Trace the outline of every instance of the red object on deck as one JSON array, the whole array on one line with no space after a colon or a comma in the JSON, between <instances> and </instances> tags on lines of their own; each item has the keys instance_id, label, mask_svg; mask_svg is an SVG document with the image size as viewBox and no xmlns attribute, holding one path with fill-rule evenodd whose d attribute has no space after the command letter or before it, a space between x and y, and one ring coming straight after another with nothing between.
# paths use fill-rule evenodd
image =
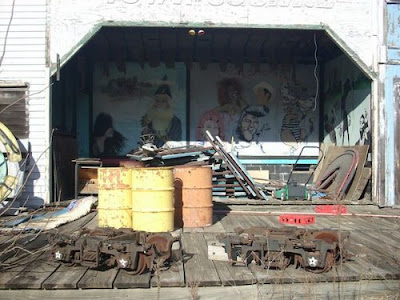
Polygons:
<instances>
[{"instance_id":1,"label":"red object on deck","mask_svg":"<svg viewBox=\"0 0 400 300\"><path fill-rule=\"evenodd\" d=\"M315 212L318 213L327 213L336 215L349 213L346 207L342 205L317 205L315 208Z\"/></svg>"},{"instance_id":2,"label":"red object on deck","mask_svg":"<svg viewBox=\"0 0 400 300\"><path fill-rule=\"evenodd\" d=\"M315 216L311 215L305 215L289 214L285 214L283 215L279 215L279 219L280 223L292 224L299 225L305 225L314 224L315 222Z\"/></svg>"}]
</instances>

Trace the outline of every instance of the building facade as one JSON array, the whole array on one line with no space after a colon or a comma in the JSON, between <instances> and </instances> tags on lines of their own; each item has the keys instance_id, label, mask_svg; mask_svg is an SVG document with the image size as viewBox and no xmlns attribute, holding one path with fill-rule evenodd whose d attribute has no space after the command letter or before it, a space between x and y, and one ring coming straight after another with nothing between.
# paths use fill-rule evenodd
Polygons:
<instances>
[{"instance_id":1,"label":"building facade","mask_svg":"<svg viewBox=\"0 0 400 300\"><path fill-rule=\"evenodd\" d=\"M0 80L27 82L29 86L29 135L22 140L32 154L31 166L35 168L23 195L46 203L58 193L52 190L57 155L49 149L55 129L76 139L76 156L87 157L107 150L109 155L124 155L136 146L141 137L148 132L157 131L160 145L167 140L183 143L201 143L203 129L213 130L228 142L235 140L238 157L263 164L291 165L304 146L319 147L322 143L343 146L370 145L369 161L372 165L372 199L381 206L396 206L399 168L394 162L398 154L397 111L397 39L398 25L396 18L400 4L376 1L318 0L137 0L70 1L52 0L16 1L6 0L2 2L0 44L5 46L4 58L0 67ZM110 116L113 132L122 135L112 148L97 142L106 131L96 134L96 122L104 124ZM309 149L305 156L312 158L318 156L318 149ZM163 113L158 115L156 103L166 105ZM229 89L235 89L234 95L229 96Z\"/></svg>"}]
</instances>

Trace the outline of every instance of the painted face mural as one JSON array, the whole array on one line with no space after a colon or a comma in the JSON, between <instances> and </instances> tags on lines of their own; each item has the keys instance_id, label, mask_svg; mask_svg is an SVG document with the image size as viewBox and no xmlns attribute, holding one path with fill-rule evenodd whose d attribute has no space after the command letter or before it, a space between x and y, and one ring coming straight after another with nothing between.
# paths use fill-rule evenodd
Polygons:
<instances>
[{"instance_id":1,"label":"painted face mural","mask_svg":"<svg viewBox=\"0 0 400 300\"><path fill-rule=\"evenodd\" d=\"M232 145L238 156L279 156L291 154L289 145L281 140L282 125L284 118L288 123L288 127L296 125L296 129L288 128L287 135L291 137L294 145L300 151L302 140L316 144L318 143L318 126L311 136L313 121L318 119L319 109L313 110L314 98L309 95L314 93L314 82L311 77L305 75L312 74L312 66L297 65L297 73L301 74L294 84L291 66L286 68L264 64L257 70L251 64L245 64L244 68L240 70L234 65L228 64L227 70L221 70L218 64L212 64L205 70L195 63L191 70L191 90L190 94L191 128L195 129L196 134L191 134L191 139L204 143L206 140L203 133L206 129L217 134L227 143L227 149ZM304 128L305 133L300 129Z\"/></svg>"},{"instance_id":2,"label":"painted face mural","mask_svg":"<svg viewBox=\"0 0 400 300\"><path fill-rule=\"evenodd\" d=\"M236 139L239 141L253 142L251 141L259 142L259 138L261 134L262 130L266 129L266 120L263 119L267 113L262 106L249 106L243 111L239 120L237 129L236 130Z\"/></svg>"},{"instance_id":3,"label":"painted face mural","mask_svg":"<svg viewBox=\"0 0 400 300\"><path fill-rule=\"evenodd\" d=\"M171 92L169 86L166 84L161 84L154 94L154 100L152 105L147 112L141 119L142 129L142 135L154 135L154 143L157 147L161 147L168 141L180 141L182 137L181 120L175 116L171 104Z\"/></svg>"}]
</instances>

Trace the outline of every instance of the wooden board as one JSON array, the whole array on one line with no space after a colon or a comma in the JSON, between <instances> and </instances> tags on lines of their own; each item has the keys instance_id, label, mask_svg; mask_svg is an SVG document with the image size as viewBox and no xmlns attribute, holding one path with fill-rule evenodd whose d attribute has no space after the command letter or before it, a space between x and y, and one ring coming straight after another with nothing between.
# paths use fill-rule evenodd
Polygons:
<instances>
[{"instance_id":1,"label":"wooden board","mask_svg":"<svg viewBox=\"0 0 400 300\"><path fill-rule=\"evenodd\" d=\"M114 280L117 276L118 270L114 268L114 269L105 270L105 271L92 270L88 270L84 275L79 281L78 284L78 288L87 289L109 289L113 288L113 284Z\"/></svg>"},{"instance_id":2,"label":"wooden board","mask_svg":"<svg viewBox=\"0 0 400 300\"><path fill-rule=\"evenodd\" d=\"M84 227L96 217L97 213L98 212L90 212L89 214L73 222L60 226L58 229L60 233L71 234L77 231L78 231Z\"/></svg>"},{"instance_id":3,"label":"wooden board","mask_svg":"<svg viewBox=\"0 0 400 300\"><path fill-rule=\"evenodd\" d=\"M357 183L360 177L367 158L368 154L369 145L361 145L359 146L330 146L325 154L325 158L322 165L319 176L324 173L326 169L333 160L337 157L342 154L347 150L356 150L359 155L358 165L352 182L349 189L344 198L345 199L352 199L352 196L356 188ZM315 178L316 183L320 178ZM330 186L327 190L330 191Z\"/></svg>"},{"instance_id":4,"label":"wooden board","mask_svg":"<svg viewBox=\"0 0 400 300\"><path fill-rule=\"evenodd\" d=\"M265 269L261 266L254 264L249 264L248 267L249 269L253 274L257 280L258 284L267 284L274 283L272 284L292 283L292 279L288 274L289 271L290 273L290 269L281 270L269 269Z\"/></svg>"},{"instance_id":5,"label":"wooden board","mask_svg":"<svg viewBox=\"0 0 400 300\"><path fill-rule=\"evenodd\" d=\"M364 237L361 232L351 234L351 238L347 247L348 251L356 257L352 260L356 260L359 258L364 258L372 264L393 274L397 274L400 273L399 259L399 255L392 253L387 253L385 249L376 248L377 244L371 244L368 238Z\"/></svg>"},{"instance_id":6,"label":"wooden board","mask_svg":"<svg viewBox=\"0 0 400 300\"><path fill-rule=\"evenodd\" d=\"M13 235L0 235L0 249L2 249L4 244L13 237L11 236Z\"/></svg>"},{"instance_id":7,"label":"wooden board","mask_svg":"<svg viewBox=\"0 0 400 300\"><path fill-rule=\"evenodd\" d=\"M382 268L378 266L376 266L368 259L367 259L360 257L356 257L352 262L348 263L347 262L347 267L354 270L353 271L360 276L356 279L360 280L364 279L369 280L395 279L395 274L385 268Z\"/></svg>"},{"instance_id":8,"label":"wooden board","mask_svg":"<svg viewBox=\"0 0 400 300\"><path fill-rule=\"evenodd\" d=\"M247 170L248 174L252 177L255 182L265 183L265 181L269 181L269 170Z\"/></svg>"},{"instance_id":9,"label":"wooden board","mask_svg":"<svg viewBox=\"0 0 400 300\"><path fill-rule=\"evenodd\" d=\"M2 262L8 264L12 264L16 266L0 273L0 288L40 288L40 284L48 278L59 265L58 263L49 261L49 253L43 253L38 250L48 245L47 235L44 232L38 235L34 234L21 234L20 236L16 236L10 241L15 241L15 245L19 246L29 251L29 252L16 249L2 256ZM73 222L63 225L58 228L59 233L71 233L81 228L82 225L87 223L93 217L93 213ZM32 273L32 278L26 276ZM33 268L36 270L31 270Z\"/></svg>"},{"instance_id":10,"label":"wooden board","mask_svg":"<svg viewBox=\"0 0 400 300\"><path fill-rule=\"evenodd\" d=\"M220 221L222 225L226 232L235 232L235 229L240 227L243 228L244 228L241 223L238 222L238 216L231 216L230 215L223 217Z\"/></svg>"},{"instance_id":11,"label":"wooden board","mask_svg":"<svg viewBox=\"0 0 400 300\"><path fill-rule=\"evenodd\" d=\"M185 280L183 263L182 259L183 255L181 250L174 250L172 257L173 262L168 270L157 272L157 270L155 271L151 280L151 287L181 287L185 286Z\"/></svg>"},{"instance_id":12,"label":"wooden board","mask_svg":"<svg viewBox=\"0 0 400 300\"><path fill-rule=\"evenodd\" d=\"M197 233L193 234L187 233L183 233L182 239L184 258L185 277L186 283L188 287L193 288L201 286L216 286L221 284L218 274L212 261L208 260L207 253L207 246L203 234Z\"/></svg>"},{"instance_id":13,"label":"wooden board","mask_svg":"<svg viewBox=\"0 0 400 300\"><path fill-rule=\"evenodd\" d=\"M356 186L353 195L351 196L351 200L355 201L359 200L367 185L370 178L371 178L372 172L371 168L367 167L364 167L363 169L360 177L358 183L356 183Z\"/></svg>"},{"instance_id":14,"label":"wooden board","mask_svg":"<svg viewBox=\"0 0 400 300\"><path fill-rule=\"evenodd\" d=\"M359 273L354 270L355 269L348 266L354 262L350 261L347 261L343 263L335 265L332 270L326 277L327 281L334 282L355 281L360 279L360 277Z\"/></svg>"},{"instance_id":15,"label":"wooden board","mask_svg":"<svg viewBox=\"0 0 400 300\"><path fill-rule=\"evenodd\" d=\"M36 251L41 248L45 247L48 243L47 236L43 233L37 234L39 235L33 234L22 234L12 239L7 241L4 245L5 247L0 256L0 261L4 261L8 260L12 257L14 262L15 261L31 257L30 253ZM22 249L28 250L24 252Z\"/></svg>"},{"instance_id":16,"label":"wooden board","mask_svg":"<svg viewBox=\"0 0 400 300\"><path fill-rule=\"evenodd\" d=\"M38 259L34 261L25 268L18 274L4 285L9 289L38 289L42 288L42 283L58 268L60 264L56 262L49 261L49 253L43 253Z\"/></svg>"},{"instance_id":17,"label":"wooden board","mask_svg":"<svg viewBox=\"0 0 400 300\"><path fill-rule=\"evenodd\" d=\"M8 282L21 272L26 266L20 266L7 270L2 270L0 273L0 289L5 289L6 287L6 283Z\"/></svg>"},{"instance_id":18,"label":"wooden board","mask_svg":"<svg viewBox=\"0 0 400 300\"><path fill-rule=\"evenodd\" d=\"M213 215L213 223L211 226L205 227L203 229L204 232L211 233L221 233L226 232L226 231L221 222L220 223L220 218L219 218L215 215Z\"/></svg>"},{"instance_id":19,"label":"wooden board","mask_svg":"<svg viewBox=\"0 0 400 300\"><path fill-rule=\"evenodd\" d=\"M87 267L79 266L71 266L61 265L54 273L50 275L50 277L45 280L42 285L42 288L47 289L73 289L77 288L77 284L84 275L88 269Z\"/></svg>"},{"instance_id":20,"label":"wooden board","mask_svg":"<svg viewBox=\"0 0 400 300\"><path fill-rule=\"evenodd\" d=\"M302 283L297 283L282 285L262 285L225 287L199 288L193 295L188 288L172 288L157 290L158 289L112 290L65 290L53 291L39 290L35 291L31 290L14 290L2 291L1 295L3 299L14 299L18 300L35 299L57 300L64 299L94 299L99 300L122 299L161 299L165 300L188 299L398 299L399 293L399 284L398 280L375 280L373 281L366 280L357 282L329 282L309 285Z\"/></svg>"},{"instance_id":21,"label":"wooden board","mask_svg":"<svg viewBox=\"0 0 400 300\"><path fill-rule=\"evenodd\" d=\"M239 285L252 284L256 283L256 279L248 268L244 266L234 266L230 263L232 262L217 261L213 261L218 274L221 281L224 286L235 286ZM215 234L204 234L205 239L207 242L207 244L217 241Z\"/></svg>"},{"instance_id":22,"label":"wooden board","mask_svg":"<svg viewBox=\"0 0 400 300\"><path fill-rule=\"evenodd\" d=\"M302 268L295 268L295 266L290 265L292 266L289 266L285 273L291 281L291 282L296 283L300 283L311 284L319 282L323 282L327 281L327 278L328 274L333 273L332 271L328 272L328 273L316 274L307 271Z\"/></svg>"},{"instance_id":23,"label":"wooden board","mask_svg":"<svg viewBox=\"0 0 400 300\"><path fill-rule=\"evenodd\" d=\"M84 225L84 228L86 228L90 230L92 230L96 228L97 226L98 228L98 216L97 212L92 213L94 214L93 218L88 222Z\"/></svg>"},{"instance_id":24,"label":"wooden board","mask_svg":"<svg viewBox=\"0 0 400 300\"><path fill-rule=\"evenodd\" d=\"M12 279L17 275L36 259L41 256L41 253L36 253L22 259L16 259L13 257L7 260L2 262L3 267L0 272L0 289L5 289L6 287L6 283Z\"/></svg>"},{"instance_id":25,"label":"wooden board","mask_svg":"<svg viewBox=\"0 0 400 300\"><path fill-rule=\"evenodd\" d=\"M148 271L142 274L138 275L134 275L130 274L125 270L120 269L113 284L114 288L148 288L150 287L150 283L151 273Z\"/></svg>"}]
</instances>

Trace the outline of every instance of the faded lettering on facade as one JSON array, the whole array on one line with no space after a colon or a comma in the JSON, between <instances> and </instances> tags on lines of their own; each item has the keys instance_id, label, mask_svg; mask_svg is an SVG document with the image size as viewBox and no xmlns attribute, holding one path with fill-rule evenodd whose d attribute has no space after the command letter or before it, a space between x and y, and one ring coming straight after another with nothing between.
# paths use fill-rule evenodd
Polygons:
<instances>
[{"instance_id":1,"label":"faded lettering on facade","mask_svg":"<svg viewBox=\"0 0 400 300\"><path fill-rule=\"evenodd\" d=\"M199 5L208 6L206 5L214 6L218 6L245 7L258 7L256 8L265 7L263 8L285 7L302 8L300 7L313 8L322 8L329 9L334 7L337 0L172 0L170 3L174 5L182 5L186 6ZM160 5L168 4L170 1L160 0L106 0L108 4L135 4Z\"/></svg>"}]
</instances>

